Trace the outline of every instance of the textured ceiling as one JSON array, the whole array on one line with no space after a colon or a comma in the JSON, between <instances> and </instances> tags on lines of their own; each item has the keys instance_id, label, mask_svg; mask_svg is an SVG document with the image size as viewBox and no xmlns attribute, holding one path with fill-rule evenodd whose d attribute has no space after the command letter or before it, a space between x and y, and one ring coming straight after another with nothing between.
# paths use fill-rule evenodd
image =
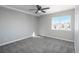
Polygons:
<instances>
[{"instance_id":1,"label":"textured ceiling","mask_svg":"<svg viewBox=\"0 0 79 59\"><path fill-rule=\"evenodd\" d=\"M29 14L36 15L42 15L49 14L62 11L72 9L76 8L75 7L74 5L40 5L43 7L41 8L50 7L50 9L46 10L46 13L38 12L40 13L36 14L35 13L36 10L28 10L31 9L36 9L36 6L34 5L7 5L5 6L11 9L16 9L16 10L24 12Z\"/></svg>"}]
</instances>

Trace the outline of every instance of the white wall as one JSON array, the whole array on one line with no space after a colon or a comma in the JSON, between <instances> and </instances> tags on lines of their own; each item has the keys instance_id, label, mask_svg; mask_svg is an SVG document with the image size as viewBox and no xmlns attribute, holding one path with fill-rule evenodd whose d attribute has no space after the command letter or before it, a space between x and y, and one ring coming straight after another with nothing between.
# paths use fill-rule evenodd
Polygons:
<instances>
[{"instance_id":1,"label":"white wall","mask_svg":"<svg viewBox=\"0 0 79 59\"><path fill-rule=\"evenodd\" d=\"M37 25L36 26L37 22L36 17L31 15L25 14L23 14L17 11L12 10L2 7L0 7L0 44L1 44L12 41L19 39L27 38L28 37L32 35L32 32L37 32L37 27L36 29Z\"/></svg>"},{"instance_id":2,"label":"white wall","mask_svg":"<svg viewBox=\"0 0 79 59\"><path fill-rule=\"evenodd\" d=\"M75 52L79 53L79 7L78 5L75 9Z\"/></svg>"},{"instance_id":3,"label":"white wall","mask_svg":"<svg viewBox=\"0 0 79 59\"><path fill-rule=\"evenodd\" d=\"M56 38L64 40L71 41L73 42L74 40L74 9L72 10L70 10L57 13L46 15L44 15L40 16L39 23L39 34L43 36L48 36L49 37ZM71 15L72 16L71 23L71 31L57 31L51 30L51 23L52 17L57 16L61 16L62 15Z\"/></svg>"}]
</instances>

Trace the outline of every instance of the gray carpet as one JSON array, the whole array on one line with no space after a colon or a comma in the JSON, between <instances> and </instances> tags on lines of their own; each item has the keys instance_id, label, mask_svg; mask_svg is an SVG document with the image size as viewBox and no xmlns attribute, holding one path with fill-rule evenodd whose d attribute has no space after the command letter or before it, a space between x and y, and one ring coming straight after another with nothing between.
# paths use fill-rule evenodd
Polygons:
<instances>
[{"instance_id":1,"label":"gray carpet","mask_svg":"<svg viewBox=\"0 0 79 59\"><path fill-rule=\"evenodd\" d=\"M75 51L74 47L74 43L73 42L69 42L57 39L53 38L46 37L42 37L38 38L40 37L36 38L31 37L31 38L26 39L13 43L6 45L0 47L0 52L3 53L74 53Z\"/></svg>"}]
</instances>

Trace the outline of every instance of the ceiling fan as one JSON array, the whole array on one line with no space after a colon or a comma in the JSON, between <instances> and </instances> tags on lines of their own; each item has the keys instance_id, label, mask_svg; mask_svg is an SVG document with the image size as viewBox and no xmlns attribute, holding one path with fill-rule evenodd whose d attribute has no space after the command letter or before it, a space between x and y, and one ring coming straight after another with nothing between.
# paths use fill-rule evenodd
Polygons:
<instances>
[{"instance_id":1,"label":"ceiling fan","mask_svg":"<svg viewBox=\"0 0 79 59\"><path fill-rule=\"evenodd\" d=\"M44 8L41 7L43 6L37 5L36 4L36 9L29 9L32 10L36 10L35 14L36 14L40 11L44 13L46 13L45 9L46 10L51 8L48 7Z\"/></svg>"}]
</instances>

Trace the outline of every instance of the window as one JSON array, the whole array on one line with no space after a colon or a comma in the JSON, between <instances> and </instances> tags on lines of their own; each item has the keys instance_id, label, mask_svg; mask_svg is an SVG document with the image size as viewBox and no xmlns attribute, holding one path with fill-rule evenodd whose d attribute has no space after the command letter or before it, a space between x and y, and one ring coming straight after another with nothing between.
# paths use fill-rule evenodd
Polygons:
<instances>
[{"instance_id":1,"label":"window","mask_svg":"<svg viewBox=\"0 0 79 59\"><path fill-rule=\"evenodd\" d=\"M53 17L52 20L52 30L71 30L71 16L56 16L58 17Z\"/></svg>"}]
</instances>

